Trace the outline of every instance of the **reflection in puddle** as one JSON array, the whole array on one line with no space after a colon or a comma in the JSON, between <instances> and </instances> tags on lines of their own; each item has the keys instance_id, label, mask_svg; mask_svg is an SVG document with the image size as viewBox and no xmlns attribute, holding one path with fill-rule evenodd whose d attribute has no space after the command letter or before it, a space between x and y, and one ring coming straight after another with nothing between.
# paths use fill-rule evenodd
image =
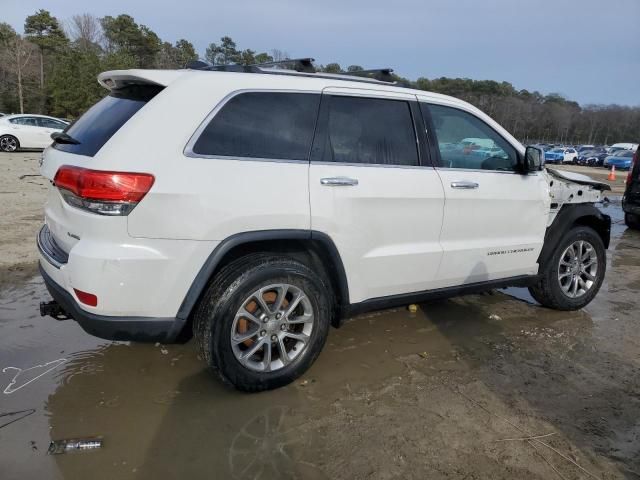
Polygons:
<instances>
[{"instance_id":1,"label":"reflection in puddle","mask_svg":"<svg viewBox=\"0 0 640 480\"><path fill-rule=\"evenodd\" d=\"M237 479L292 478L299 469L300 459L293 459L300 454L307 446L305 441L309 437L296 435L294 428L287 425L286 418L289 411L286 407L277 406L268 408L248 421L235 436L229 450L229 465L231 474ZM305 462L307 467L314 468L313 464Z\"/></svg>"}]
</instances>

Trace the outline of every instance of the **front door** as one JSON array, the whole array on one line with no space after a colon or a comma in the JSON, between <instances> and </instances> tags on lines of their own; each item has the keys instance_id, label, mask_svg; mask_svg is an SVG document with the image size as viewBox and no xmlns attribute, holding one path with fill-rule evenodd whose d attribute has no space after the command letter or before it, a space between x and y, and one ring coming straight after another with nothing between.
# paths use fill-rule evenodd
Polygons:
<instances>
[{"instance_id":1,"label":"front door","mask_svg":"<svg viewBox=\"0 0 640 480\"><path fill-rule=\"evenodd\" d=\"M312 152L309 176L312 230L327 233L334 241L345 266L351 303L379 297L432 289L442 254L439 242L444 202L442 185L436 172L429 164L424 139L419 138L423 128L415 96L407 94L392 94L365 89L328 88L324 90L321 105L320 118Z\"/></svg>"},{"instance_id":2,"label":"front door","mask_svg":"<svg viewBox=\"0 0 640 480\"><path fill-rule=\"evenodd\" d=\"M441 286L452 286L538 273L537 259L542 247L548 219L550 198L545 178L541 172L524 175L516 173L517 149L484 120L474 113L449 106L421 103L421 109L428 124L432 125L430 135L438 165L436 169L442 181L445 197L445 210L440 242L444 252L438 275Z\"/></svg>"}]
</instances>

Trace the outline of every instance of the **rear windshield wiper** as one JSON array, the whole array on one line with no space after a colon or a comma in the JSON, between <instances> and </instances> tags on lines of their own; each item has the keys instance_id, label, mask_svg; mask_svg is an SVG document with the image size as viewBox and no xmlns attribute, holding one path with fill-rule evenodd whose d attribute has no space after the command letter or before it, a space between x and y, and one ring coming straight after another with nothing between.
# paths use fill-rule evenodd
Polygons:
<instances>
[{"instance_id":1,"label":"rear windshield wiper","mask_svg":"<svg viewBox=\"0 0 640 480\"><path fill-rule=\"evenodd\" d=\"M51 138L56 142L62 144L72 144L77 145L81 143L81 142L66 133L62 132L55 132L51 134Z\"/></svg>"}]
</instances>

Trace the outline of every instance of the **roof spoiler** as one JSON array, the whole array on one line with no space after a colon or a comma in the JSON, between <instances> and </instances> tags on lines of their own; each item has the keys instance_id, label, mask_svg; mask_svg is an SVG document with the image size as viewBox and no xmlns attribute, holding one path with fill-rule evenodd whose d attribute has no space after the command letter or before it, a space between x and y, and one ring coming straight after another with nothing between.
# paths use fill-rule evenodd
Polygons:
<instances>
[{"instance_id":1,"label":"roof spoiler","mask_svg":"<svg viewBox=\"0 0 640 480\"><path fill-rule=\"evenodd\" d=\"M97 80L100 85L109 90L119 89L129 85L156 85L165 87L184 74L184 71L176 70L151 70L133 69L131 70L117 70L107 71L99 74Z\"/></svg>"}]
</instances>

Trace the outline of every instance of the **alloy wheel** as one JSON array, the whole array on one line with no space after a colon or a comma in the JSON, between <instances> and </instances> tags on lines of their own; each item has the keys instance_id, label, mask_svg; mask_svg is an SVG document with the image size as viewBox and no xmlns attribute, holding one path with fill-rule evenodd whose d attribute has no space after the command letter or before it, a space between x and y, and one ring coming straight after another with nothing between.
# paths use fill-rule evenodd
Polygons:
<instances>
[{"instance_id":1,"label":"alloy wheel","mask_svg":"<svg viewBox=\"0 0 640 480\"><path fill-rule=\"evenodd\" d=\"M308 296L298 287L288 284L273 284L258 289L245 299L235 316L230 333L232 349L236 359L248 369L261 372L272 372L283 368L306 353L314 326L314 316L312 304Z\"/></svg>"},{"instance_id":2,"label":"alloy wheel","mask_svg":"<svg viewBox=\"0 0 640 480\"><path fill-rule=\"evenodd\" d=\"M1 138L0 139L0 150L7 152L14 152L17 148L17 141L14 137L6 136Z\"/></svg>"},{"instance_id":3,"label":"alloy wheel","mask_svg":"<svg viewBox=\"0 0 640 480\"><path fill-rule=\"evenodd\" d=\"M598 269L598 260L596 250L588 241L578 240L568 246L561 256L558 269L558 278L561 289L565 295L571 298L578 298L586 294L593 286L596 282Z\"/></svg>"}]
</instances>

